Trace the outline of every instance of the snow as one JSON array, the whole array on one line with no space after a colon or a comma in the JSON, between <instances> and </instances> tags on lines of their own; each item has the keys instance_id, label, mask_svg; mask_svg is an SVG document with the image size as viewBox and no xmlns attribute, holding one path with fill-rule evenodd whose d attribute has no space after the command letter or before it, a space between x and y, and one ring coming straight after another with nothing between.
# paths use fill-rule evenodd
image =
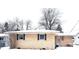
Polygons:
<instances>
[{"instance_id":1,"label":"snow","mask_svg":"<svg viewBox=\"0 0 79 59\"><path fill-rule=\"evenodd\" d=\"M71 36L75 36L77 34L73 33L57 33L58 36L68 36L66 35Z\"/></svg>"},{"instance_id":2,"label":"snow","mask_svg":"<svg viewBox=\"0 0 79 59\"><path fill-rule=\"evenodd\" d=\"M50 30L23 30L19 31L9 31L4 33L18 33L16 32L23 33L27 33L38 32L38 33L41 32L45 32L43 33L48 32L58 32L60 31Z\"/></svg>"},{"instance_id":3,"label":"snow","mask_svg":"<svg viewBox=\"0 0 79 59\"><path fill-rule=\"evenodd\" d=\"M6 47L1 49L0 52L0 58L3 59L78 59L79 57L79 46L75 45L73 46L75 47L60 47L54 50L40 50L26 49L10 49Z\"/></svg>"},{"instance_id":4,"label":"snow","mask_svg":"<svg viewBox=\"0 0 79 59\"><path fill-rule=\"evenodd\" d=\"M78 44L79 46L79 34L76 34L74 37L74 44Z\"/></svg>"},{"instance_id":5,"label":"snow","mask_svg":"<svg viewBox=\"0 0 79 59\"><path fill-rule=\"evenodd\" d=\"M1 32L0 37L4 36L8 36L8 34L2 34Z\"/></svg>"}]
</instances>

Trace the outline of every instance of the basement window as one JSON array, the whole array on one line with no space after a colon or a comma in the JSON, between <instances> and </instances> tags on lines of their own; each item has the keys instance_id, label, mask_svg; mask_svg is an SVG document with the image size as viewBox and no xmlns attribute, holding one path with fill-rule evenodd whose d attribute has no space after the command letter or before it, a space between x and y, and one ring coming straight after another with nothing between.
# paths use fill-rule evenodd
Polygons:
<instances>
[{"instance_id":1,"label":"basement window","mask_svg":"<svg viewBox=\"0 0 79 59\"><path fill-rule=\"evenodd\" d=\"M38 34L38 40L46 40L46 34Z\"/></svg>"},{"instance_id":2,"label":"basement window","mask_svg":"<svg viewBox=\"0 0 79 59\"><path fill-rule=\"evenodd\" d=\"M25 34L17 34L17 40L25 40Z\"/></svg>"}]
</instances>

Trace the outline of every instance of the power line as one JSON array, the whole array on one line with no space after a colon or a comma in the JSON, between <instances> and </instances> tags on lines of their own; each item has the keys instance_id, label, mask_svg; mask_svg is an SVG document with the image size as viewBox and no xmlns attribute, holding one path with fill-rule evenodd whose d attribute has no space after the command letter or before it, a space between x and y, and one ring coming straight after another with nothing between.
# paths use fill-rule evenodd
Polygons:
<instances>
[{"instance_id":1,"label":"power line","mask_svg":"<svg viewBox=\"0 0 79 59\"><path fill-rule=\"evenodd\" d=\"M79 20L78 20L71 30L70 32L72 32L76 26L78 24Z\"/></svg>"}]
</instances>

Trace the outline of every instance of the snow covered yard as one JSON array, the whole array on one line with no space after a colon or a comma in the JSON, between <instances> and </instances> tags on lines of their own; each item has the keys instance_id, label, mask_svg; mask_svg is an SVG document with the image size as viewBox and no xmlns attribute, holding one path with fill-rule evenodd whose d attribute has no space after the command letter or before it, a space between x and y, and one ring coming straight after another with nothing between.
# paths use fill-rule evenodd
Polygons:
<instances>
[{"instance_id":1,"label":"snow covered yard","mask_svg":"<svg viewBox=\"0 0 79 59\"><path fill-rule=\"evenodd\" d=\"M54 50L39 50L25 49L21 49L17 50L19 49L14 49L2 48L0 51L0 59L76 59L77 58L78 59L79 57L79 46L75 46L73 47L60 47Z\"/></svg>"}]
</instances>

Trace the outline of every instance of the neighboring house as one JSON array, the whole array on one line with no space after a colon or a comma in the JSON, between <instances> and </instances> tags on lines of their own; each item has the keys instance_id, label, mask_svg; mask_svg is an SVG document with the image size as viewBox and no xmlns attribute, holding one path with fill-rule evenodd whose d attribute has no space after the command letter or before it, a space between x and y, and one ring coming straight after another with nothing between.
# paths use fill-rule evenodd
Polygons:
<instances>
[{"instance_id":1,"label":"neighboring house","mask_svg":"<svg viewBox=\"0 0 79 59\"><path fill-rule=\"evenodd\" d=\"M73 45L74 40L73 39L74 34L66 33L57 33L56 40L56 46L65 47L72 47Z\"/></svg>"},{"instance_id":2,"label":"neighboring house","mask_svg":"<svg viewBox=\"0 0 79 59\"><path fill-rule=\"evenodd\" d=\"M54 49L59 46L62 47L67 47L65 46L72 47L73 45L73 40L72 39L73 35L70 34L60 33L58 31L48 30L29 30L25 31L10 31L5 33L9 34L10 40L10 48L16 48L21 49L19 48L28 49L30 48L31 49Z\"/></svg>"},{"instance_id":3,"label":"neighboring house","mask_svg":"<svg viewBox=\"0 0 79 59\"><path fill-rule=\"evenodd\" d=\"M8 47L10 44L9 45L10 41L9 43L9 38L8 34L0 34L0 48L3 47Z\"/></svg>"}]
</instances>

